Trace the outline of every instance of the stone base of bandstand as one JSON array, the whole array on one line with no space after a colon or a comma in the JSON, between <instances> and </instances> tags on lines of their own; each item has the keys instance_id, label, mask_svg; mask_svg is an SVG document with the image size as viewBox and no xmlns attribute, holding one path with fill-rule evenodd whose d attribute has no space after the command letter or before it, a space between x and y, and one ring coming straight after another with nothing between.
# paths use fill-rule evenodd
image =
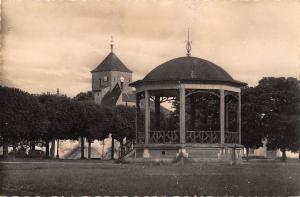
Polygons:
<instances>
[{"instance_id":1,"label":"stone base of bandstand","mask_svg":"<svg viewBox=\"0 0 300 197\"><path fill-rule=\"evenodd\" d=\"M234 164L235 163L241 163L243 154L243 146L236 144L147 144L149 145L141 144L137 144L134 148L134 153L125 159L125 161L130 162L139 162L162 163L170 163L209 162L217 162Z\"/></svg>"}]
</instances>

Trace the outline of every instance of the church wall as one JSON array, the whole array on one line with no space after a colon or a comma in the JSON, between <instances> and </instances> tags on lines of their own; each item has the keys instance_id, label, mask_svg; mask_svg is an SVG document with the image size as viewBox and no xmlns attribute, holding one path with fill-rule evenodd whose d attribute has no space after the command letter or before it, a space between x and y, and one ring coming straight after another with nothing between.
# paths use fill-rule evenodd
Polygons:
<instances>
[{"instance_id":1,"label":"church wall","mask_svg":"<svg viewBox=\"0 0 300 197\"><path fill-rule=\"evenodd\" d=\"M126 93L132 93L132 89L129 85L132 81L132 73L115 71L105 71L101 72L96 72L92 73L92 88L94 96L94 100L96 104L100 104L102 99L107 92L112 90L118 82L121 87L121 83L120 78L122 77L124 78L124 82L123 86L124 88L123 92ZM122 98L121 96L118 102L118 103L122 103ZM100 88L104 86L108 86L107 88L101 89ZM100 82L99 78L100 80L101 78L101 84ZM106 80L103 79L106 78Z\"/></svg>"},{"instance_id":2,"label":"church wall","mask_svg":"<svg viewBox=\"0 0 300 197\"><path fill-rule=\"evenodd\" d=\"M92 91L93 89L95 103L100 104L103 97L108 91L112 90L118 82L121 87L121 83L120 78L122 77L124 78L124 82L123 86L124 88L123 92L126 93L132 93L132 89L129 85L132 81L132 73L115 71L104 71L102 72L96 72L92 73ZM108 86L108 89L99 89L104 86ZM105 82L104 78L108 79ZM99 78L100 80L101 78L101 84L100 82ZM119 101L122 102L122 100Z\"/></svg>"},{"instance_id":3,"label":"church wall","mask_svg":"<svg viewBox=\"0 0 300 197\"><path fill-rule=\"evenodd\" d=\"M106 71L102 72L93 72L92 75L92 88L93 92L95 90L99 90L100 88L100 80L98 79L101 79L101 86L109 86L110 84L110 73L109 71ZM107 81L104 81L104 77L106 76L107 77Z\"/></svg>"},{"instance_id":4,"label":"church wall","mask_svg":"<svg viewBox=\"0 0 300 197\"><path fill-rule=\"evenodd\" d=\"M111 90L109 89L111 88L107 87L105 88L100 91L93 91L94 101L96 104L100 104L102 100L102 99L107 92Z\"/></svg>"}]
</instances>

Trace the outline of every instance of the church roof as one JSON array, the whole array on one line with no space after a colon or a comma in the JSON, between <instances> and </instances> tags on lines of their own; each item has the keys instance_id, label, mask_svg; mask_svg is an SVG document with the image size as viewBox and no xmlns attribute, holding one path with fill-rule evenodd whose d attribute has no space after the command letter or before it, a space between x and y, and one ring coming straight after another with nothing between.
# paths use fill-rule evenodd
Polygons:
<instances>
[{"instance_id":1,"label":"church roof","mask_svg":"<svg viewBox=\"0 0 300 197\"><path fill-rule=\"evenodd\" d=\"M127 72L132 73L132 71L128 69L116 55L112 52L110 52L108 56L93 70L90 72L95 72L110 71L114 71Z\"/></svg>"},{"instance_id":2,"label":"church roof","mask_svg":"<svg viewBox=\"0 0 300 197\"><path fill-rule=\"evenodd\" d=\"M103 106L115 106L120 96L122 91L121 88L118 83L117 83L114 88L103 97L101 104Z\"/></svg>"},{"instance_id":3,"label":"church roof","mask_svg":"<svg viewBox=\"0 0 300 197\"><path fill-rule=\"evenodd\" d=\"M143 80L137 81L131 84L132 87L139 83L167 82L173 81L192 82L211 83L224 84L228 84L238 86L243 86L247 84L234 80L225 70L213 63L209 61L195 57L188 56L184 57L181 57L170 60L158 66L146 75Z\"/></svg>"},{"instance_id":4,"label":"church roof","mask_svg":"<svg viewBox=\"0 0 300 197\"><path fill-rule=\"evenodd\" d=\"M117 83L114 87L110 92L106 93L102 100L101 105L103 106L107 106L111 107L116 105L118 100L121 95L122 97L122 102L135 102L135 95L134 93L130 94L126 93L122 93L122 91L120 85Z\"/></svg>"}]
</instances>

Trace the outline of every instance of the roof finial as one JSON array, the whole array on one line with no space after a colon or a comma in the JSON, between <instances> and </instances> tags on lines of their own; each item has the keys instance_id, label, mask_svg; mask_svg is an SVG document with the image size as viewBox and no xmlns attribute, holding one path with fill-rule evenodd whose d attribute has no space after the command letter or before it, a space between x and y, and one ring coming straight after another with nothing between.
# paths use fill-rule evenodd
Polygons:
<instances>
[{"instance_id":1,"label":"roof finial","mask_svg":"<svg viewBox=\"0 0 300 197\"><path fill-rule=\"evenodd\" d=\"M114 36L111 36L110 46L111 50L112 53L113 51L114 44L113 37Z\"/></svg>"},{"instance_id":2,"label":"roof finial","mask_svg":"<svg viewBox=\"0 0 300 197\"><path fill-rule=\"evenodd\" d=\"M186 46L187 54L186 54L189 58L191 56L191 52L190 54L191 50L191 43L192 43L189 38L189 27L188 29L188 40L185 42L187 42Z\"/></svg>"}]
</instances>

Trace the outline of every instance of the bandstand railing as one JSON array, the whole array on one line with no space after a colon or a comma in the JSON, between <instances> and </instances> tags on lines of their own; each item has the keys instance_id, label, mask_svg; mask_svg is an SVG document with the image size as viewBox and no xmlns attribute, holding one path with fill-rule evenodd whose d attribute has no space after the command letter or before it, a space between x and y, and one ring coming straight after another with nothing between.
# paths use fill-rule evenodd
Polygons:
<instances>
[{"instance_id":1,"label":"bandstand railing","mask_svg":"<svg viewBox=\"0 0 300 197\"><path fill-rule=\"evenodd\" d=\"M221 132L219 131L186 131L186 143L195 143L210 144L221 143ZM179 143L179 131L173 130L160 130L158 131L150 131L149 134L149 143L158 144L174 144ZM240 133L236 132L225 131L224 133L224 137L225 143L227 143L238 144L239 142L239 134ZM145 142L145 133L143 132L138 132L137 135L137 143L140 144L144 144Z\"/></svg>"},{"instance_id":2,"label":"bandstand railing","mask_svg":"<svg viewBox=\"0 0 300 197\"><path fill-rule=\"evenodd\" d=\"M220 131L186 131L186 143L210 143L208 144L220 143Z\"/></svg>"},{"instance_id":3,"label":"bandstand railing","mask_svg":"<svg viewBox=\"0 0 300 197\"><path fill-rule=\"evenodd\" d=\"M158 131L150 131L150 143L163 143L168 144L179 143L179 131L173 130L162 130Z\"/></svg>"},{"instance_id":4,"label":"bandstand railing","mask_svg":"<svg viewBox=\"0 0 300 197\"><path fill-rule=\"evenodd\" d=\"M225 134L224 138L225 136L225 143L227 143L238 144L239 142L239 134L240 133L236 132L225 131L224 136Z\"/></svg>"}]
</instances>

